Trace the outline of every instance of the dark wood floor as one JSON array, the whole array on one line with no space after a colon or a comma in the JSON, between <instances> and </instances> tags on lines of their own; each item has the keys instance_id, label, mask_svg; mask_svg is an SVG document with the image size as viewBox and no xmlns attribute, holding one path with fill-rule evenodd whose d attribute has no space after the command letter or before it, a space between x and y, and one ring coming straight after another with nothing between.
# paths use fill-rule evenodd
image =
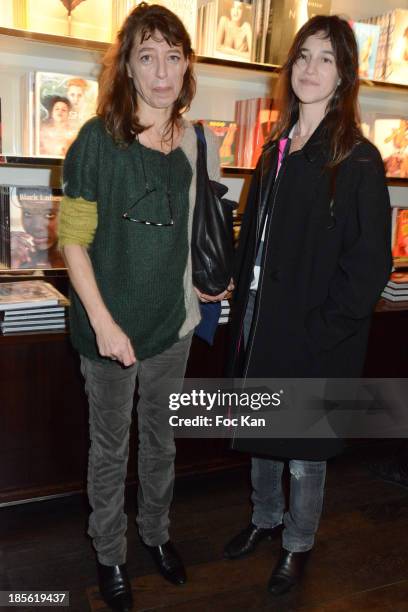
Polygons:
<instances>
[{"instance_id":1,"label":"dark wood floor","mask_svg":"<svg viewBox=\"0 0 408 612\"><path fill-rule=\"evenodd\" d=\"M156 574L138 539L134 519L134 490L128 493L128 567L135 586L135 610L159 610L163 612L214 612L254 610L280 612L300 610L311 612L408 612L408 490L375 479L367 469L366 462L390 449L392 444L371 445L354 446L352 451L331 463L329 468L324 516L306 578L300 588L276 601L267 592L265 586L279 549L279 543L264 543L252 557L234 562L222 560L222 544L249 521L249 482L246 468L177 482L172 514L172 535L188 567L190 581L182 587L172 587ZM70 611L79 612L90 610L89 598L95 598L94 556L85 532L88 509L86 501L82 496L2 508L0 514L0 590L70 590ZM95 600L94 609L103 610Z\"/></svg>"}]
</instances>

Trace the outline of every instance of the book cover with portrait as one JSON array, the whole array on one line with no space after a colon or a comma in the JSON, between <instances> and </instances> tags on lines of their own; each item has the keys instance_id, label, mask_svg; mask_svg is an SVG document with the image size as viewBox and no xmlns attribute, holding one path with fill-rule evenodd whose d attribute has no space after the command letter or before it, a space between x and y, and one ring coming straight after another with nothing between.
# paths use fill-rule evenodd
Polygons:
<instances>
[{"instance_id":1,"label":"book cover with portrait","mask_svg":"<svg viewBox=\"0 0 408 612\"><path fill-rule=\"evenodd\" d=\"M234 59L248 62L253 59L254 40L254 7L250 2L230 0L217 0L216 5L216 34L214 56L225 59Z\"/></svg>"},{"instance_id":2,"label":"book cover with portrait","mask_svg":"<svg viewBox=\"0 0 408 612\"><path fill-rule=\"evenodd\" d=\"M384 161L387 177L408 178L408 118L387 117L375 118L374 125L374 143L378 148Z\"/></svg>"},{"instance_id":3,"label":"book cover with portrait","mask_svg":"<svg viewBox=\"0 0 408 612\"><path fill-rule=\"evenodd\" d=\"M359 57L359 75L361 78L374 79L378 46L380 34L380 26L376 25L358 22L352 22L352 27L357 41Z\"/></svg>"},{"instance_id":4,"label":"book cover with portrait","mask_svg":"<svg viewBox=\"0 0 408 612\"><path fill-rule=\"evenodd\" d=\"M69 146L75 138L81 126L90 118L95 115L98 90L98 82L80 76L45 72L36 72L35 77L35 102L34 106L35 124L35 155L45 157L64 157Z\"/></svg>"},{"instance_id":5,"label":"book cover with portrait","mask_svg":"<svg viewBox=\"0 0 408 612\"><path fill-rule=\"evenodd\" d=\"M58 248L58 236L57 231L59 210L62 197L62 190L48 187L32 186L2 186L4 208L8 207L9 221L9 245L10 253L8 258L10 269L64 269L65 265L62 255Z\"/></svg>"}]
</instances>

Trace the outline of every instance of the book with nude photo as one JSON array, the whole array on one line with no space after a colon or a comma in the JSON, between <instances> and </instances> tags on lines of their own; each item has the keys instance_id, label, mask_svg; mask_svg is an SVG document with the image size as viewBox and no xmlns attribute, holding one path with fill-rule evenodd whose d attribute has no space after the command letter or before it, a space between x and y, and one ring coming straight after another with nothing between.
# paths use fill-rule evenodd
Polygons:
<instances>
[{"instance_id":1,"label":"book with nude photo","mask_svg":"<svg viewBox=\"0 0 408 612\"><path fill-rule=\"evenodd\" d=\"M214 56L224 59L234 59L248 62L254 59L254 6L249 2L243 2L231 0L216 0L216 34Z\"/></svg>"}]
</instances>

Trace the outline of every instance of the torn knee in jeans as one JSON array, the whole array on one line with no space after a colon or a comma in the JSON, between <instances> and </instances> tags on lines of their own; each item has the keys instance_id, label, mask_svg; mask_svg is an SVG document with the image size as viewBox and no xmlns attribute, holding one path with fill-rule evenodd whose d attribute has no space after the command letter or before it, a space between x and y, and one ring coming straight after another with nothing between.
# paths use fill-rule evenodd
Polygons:
<instances>
[{"instance_id":1,"label":"torn knee in jeans","mask_svg":"<svg viewBox=\"0 0 408 612\"><path fill-rule=\"evenodd\" d=\"M305 476L305 471L304 466L300 465L294 465L296 466L290 465L290 472L298 481L301 477Z\"/></svg>"}]
</instances>

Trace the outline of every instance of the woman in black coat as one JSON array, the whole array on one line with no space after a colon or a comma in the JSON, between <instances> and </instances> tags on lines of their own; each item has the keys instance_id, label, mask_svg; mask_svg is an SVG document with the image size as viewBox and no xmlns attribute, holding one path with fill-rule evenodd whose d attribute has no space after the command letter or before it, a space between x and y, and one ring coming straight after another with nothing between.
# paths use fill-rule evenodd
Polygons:
<instances>
[{"instance_id":1,"label":"woman in black coat","mask_svg":"<svg viewBox=\"0 0 408 612\"><path fill-rule=\"evenodd\" d=\"M356 41L348 23L336 16L317 16L308 21L297 34L281 74L281 112L271 140L265 147L254 174L241 230L235 278L236 290L233 321L231 375L244 378L355 378L362 374L371 314L389 275L391 266L389 198L385 180L383 163L377 149L363 137L359 127L358 96L358 57ZM278 535L283 523L281 557L269 581L268 589L276 595L287 591L299 580L312 547L321 515L327 458L340 451L341 440L278 439L237 440L234 447L264 455L252 458L253 510L252 523L226 546L225 557L232 559L250 553L263 538ZM286 512L281 480L285 460L289 460L291 479L289 508Z\"/></svg>"}]
</instances>

